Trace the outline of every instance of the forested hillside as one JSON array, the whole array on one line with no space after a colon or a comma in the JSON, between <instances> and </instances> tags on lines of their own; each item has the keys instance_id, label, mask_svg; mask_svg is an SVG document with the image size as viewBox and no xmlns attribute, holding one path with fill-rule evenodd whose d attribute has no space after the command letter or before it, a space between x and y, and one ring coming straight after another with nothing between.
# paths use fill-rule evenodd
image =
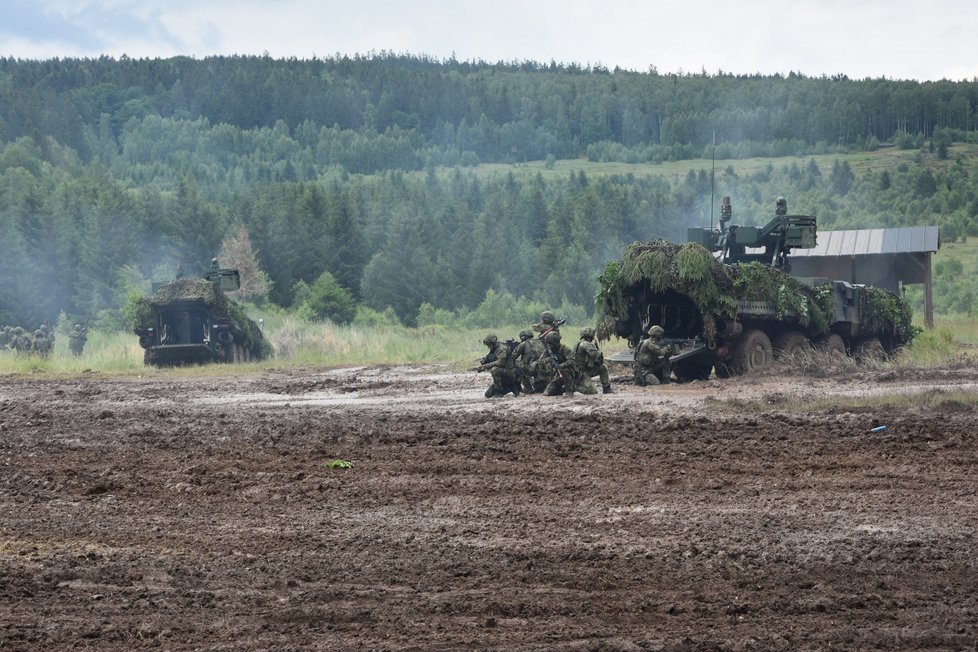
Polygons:
<instances>
[{"instance_id":1,"label":"forested hillside","mask_svg":"<svg viewBox=\"0 0 978 652\"><path fill-rule=\"evenodd\" d=\"M422 309L472 309L491 289L551 304L576 304L590 310L597 272L635 239L683 239L686 225L709 223L713 196L732 195L739 222L766 221L777 195L786 195L793 211L817 213L821 228L940 224L944 240L978 234L977 82L927 82L827 78L639 73L528 62L494 65L382 54L368 57L291 60L251 57L24 61L0 58L0 323L34 323L66 314L111 320L130 289L170 277L179 262L192 274L223 249L243 265L252 251L269 282L249 297L343 321L356 303L379 310L389 308L410 324ZM967 313L978 307L957 302L952 309Z\"/></svg>"}]
</instances>

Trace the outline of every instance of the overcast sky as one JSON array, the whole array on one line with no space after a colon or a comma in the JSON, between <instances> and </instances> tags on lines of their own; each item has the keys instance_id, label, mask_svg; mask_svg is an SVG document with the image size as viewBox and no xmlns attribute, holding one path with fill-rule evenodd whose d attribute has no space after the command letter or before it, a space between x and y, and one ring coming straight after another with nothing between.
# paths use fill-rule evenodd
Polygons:
<instances>
[{"instance_id":1,"label":"overcast sky","mask_svg":"<svg viewBox=\"0 0 978 652\"><path fill-rule=\"evenodd\" d=\"M132 58L266 53L277 58L365 54L384 50L458 60L572 62L646 71L653 65L660 72L803 73L810 76L844 74L852 78L930 79L978 79L978 0L431 0L0 0L0 56L35 59L128 55Z\"/></svg>"}]
</instances>

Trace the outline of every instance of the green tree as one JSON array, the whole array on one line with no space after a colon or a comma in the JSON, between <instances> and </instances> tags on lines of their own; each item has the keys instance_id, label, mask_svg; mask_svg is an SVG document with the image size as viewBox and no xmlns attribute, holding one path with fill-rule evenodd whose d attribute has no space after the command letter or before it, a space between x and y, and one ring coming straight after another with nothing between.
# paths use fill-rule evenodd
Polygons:
<instances>
[{"instance_id":1,"label":"green tree","mask_svg":"<svg viewBox=\"0 0 978 652\"><path fill-rule=\"evenodd\" d=\"M350 324L356 316L357 305L351 293L339 284L329 271L322 273L309 288L308 295L304 304L314 317L320 319L328 319L337 324Z\"/></svg>"}]
</instances>

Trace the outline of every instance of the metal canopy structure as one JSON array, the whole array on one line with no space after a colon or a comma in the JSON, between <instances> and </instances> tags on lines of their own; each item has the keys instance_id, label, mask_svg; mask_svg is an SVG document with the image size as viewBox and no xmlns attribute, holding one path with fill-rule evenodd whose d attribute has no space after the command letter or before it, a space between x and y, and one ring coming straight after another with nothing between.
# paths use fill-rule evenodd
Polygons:
<instances>
[{"instance_id":1,"label":"metal canopy structure","mask_svg":"<svg viewBox=\"0 0 978 652\"><path fill-rule=\"evenodd\" d=\"M904 284L924 284L925 320L928 327L933 326L931 255L940 249L939 229L936 225L879 229L819 231L815 249L793 249L788 259L792 275L799 276L824 277L848 281L855 284L867 284L898 292Z\"/></svg>"}]
</instances>

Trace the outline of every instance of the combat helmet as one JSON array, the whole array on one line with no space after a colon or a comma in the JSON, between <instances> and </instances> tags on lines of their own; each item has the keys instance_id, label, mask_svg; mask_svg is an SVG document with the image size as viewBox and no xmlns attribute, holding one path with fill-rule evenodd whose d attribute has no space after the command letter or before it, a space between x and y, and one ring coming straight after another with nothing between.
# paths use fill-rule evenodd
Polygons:
<instances>
[{"instance_id":1,"label":"combat helmet","mask_svg":"<svg viewBox=\"0 0 978 652\"><path fill-rule=\"evenodd\" d=\"M550 311L543 311L541 314L541 322L548 325L552 325L556 323L557 319L554 313Z\"/></svg>"},{"instance_id":2,"label":"combat helmet","mask_svg":"<svg viewBox=\"0 0 978 652\"><path fill-rule=\"evenodd\" d=\"M560 336L559 332L555 331L551 331L545 335L544 340L545 344L549 347L555 347L560 344Z\"/></svg>"},{"instance_id":3,"label":"combat helmet","mask_svg":"<svg viewBox=\"0 0 978 652\"><path fill-rule=\"evenodd\" d=\"M488 333L483 340L483 344L489 347L495 347L498 343L498 337L492 333Z\"/></svg>"},{"instance_id":4,"label":"combat helmet","mask_svg":"<svg viewBox=\"0 0 978 652\"><path fill-rule=\"evenodd\" d=\"M595 336L595 330L591 327L583 327L580 332L580 337L585 339L592 340Z\"/></svg>"},{"instance_id":5,"label":"combat helmet","mask_svg":"<svg viewBox=\"0 0 978 652\"><path fill-rule=\"evenodd\" d=\"M660 325L655 325L648 329L648 336L656 338L664 336L664 330Z\"/></svg>"},{"instance_id":6,"label":"combat helmet","mask_svg":"<svg viewBox=\"0 0 978 652\"><path fill-rule=\"evenodd\" d=\"M533 337L533 332L527 329L525 329L519 332L519 337L521 341L525 341Z\"/></svg>"}]
</instances>

